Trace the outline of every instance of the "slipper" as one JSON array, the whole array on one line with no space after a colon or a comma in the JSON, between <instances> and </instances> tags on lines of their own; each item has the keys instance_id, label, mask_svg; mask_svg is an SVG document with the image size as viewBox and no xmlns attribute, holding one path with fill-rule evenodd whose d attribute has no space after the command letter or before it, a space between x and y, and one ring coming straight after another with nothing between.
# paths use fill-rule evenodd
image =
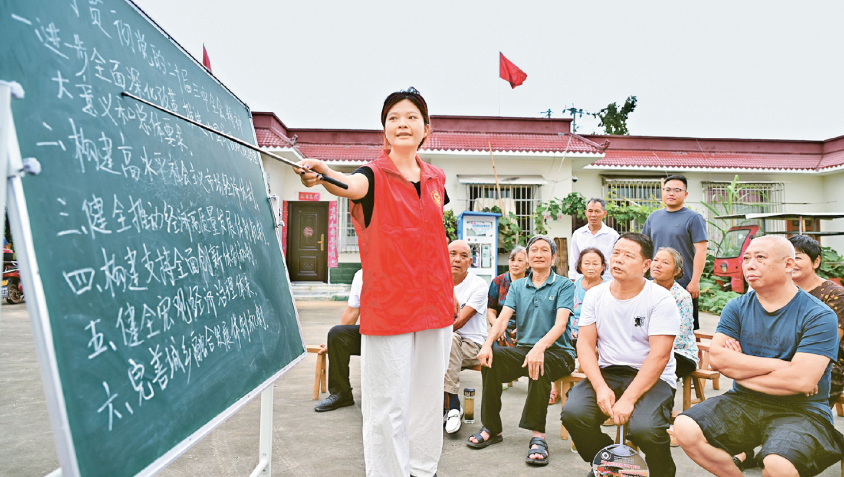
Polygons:
<instances>
[{"instance_id":1,"label":"slipper","mask_svg":"<svg viewBox=\"0 0 844 477\"><path fill-rule=\"evenodd\" d=\"M559 396L556 389L552 389L550 393L549 401L549 405L553 405L557 403L559 399Z\"/></svg>"},{"instance_id":2,"label":"slipper","mask_svg":"<svg viewBox=\"0 0 844 477\"><path fill-rule=\"evenodd\" d=\"M503 436L499 435L493 435L486 427L482 427L481 431L472 435L471 437L475 437L477 443L467 440L467 444L470 448L479 449L485 448L493 444L499 443L503 441ZM481 433L485 431L490 436L488 439L484 439Z\"/></svg>"},{"instance_id":3,"label":"slipper","mask_svg":"<svg viewBox=\"0 0 844 477\"><path fill-rule=\"evenodd\" d=\"M757 467L757 463L754 454L754 449L747 450L749 451L744 451L745 455L745 458L742 462L737 456L733 456L733 461L740 471Z\"/></svg>"},{"instance_id":4,"label":"slipper","mask_svg":"<svg viewBox=\"0 0 844 477\"><path fill-rule=\"evenodd\" d=\"M526 458L526 463L537 466L544 466L548 464L548 447L547 443L543 438L537 437L533 437L530 441L528 454ZM542 456L537 459L533 459L529 456L537 454ZM539 446L536 448L531 448L535 445Z\"/></svg>"}]
</instances>

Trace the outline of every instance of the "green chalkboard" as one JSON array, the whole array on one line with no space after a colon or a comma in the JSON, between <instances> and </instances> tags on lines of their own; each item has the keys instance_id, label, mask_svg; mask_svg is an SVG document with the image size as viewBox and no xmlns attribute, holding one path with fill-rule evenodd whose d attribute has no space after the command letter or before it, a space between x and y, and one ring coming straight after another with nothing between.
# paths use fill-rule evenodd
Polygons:
<instances>
[{"instance_id":1,"label":"green chalkboard","mask_svg":"<svg viewBox=\"0 0 844 477\"><path fill-rule=\"evenodd\" d=\"M40 160L42 173L22 178L33 243L51 332L45 335L51 366L60 384L60 395L47 397L61 408L59 455L66 475L99 476L147 475L162 467L305 354L258 153L120 95L123 90L252 144L256 142L248 108L137 8L125 0L0 0L0 79L21 83L26 97L11 104L22 155ZM67 434L69 456L62 456L62 434ZM31 306L37 294L26 291Z\"/></svg>"}]
</instances>

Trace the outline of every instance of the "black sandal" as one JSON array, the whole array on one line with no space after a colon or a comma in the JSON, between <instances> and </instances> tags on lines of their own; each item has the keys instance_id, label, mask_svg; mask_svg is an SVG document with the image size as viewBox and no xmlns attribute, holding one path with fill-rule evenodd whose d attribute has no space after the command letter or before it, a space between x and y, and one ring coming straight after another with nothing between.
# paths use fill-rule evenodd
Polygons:
<instances>
[{"instance_id":1,"label":"black sandal","mask_svg":"<svg viewBox=\"0 0 844 477\"><path fill-rule=\"evenodd\" d=\"M467 440L467 445L471 448L478 449L482 449L487 447L493 444L499 443L503 441L503 435L493 435L486 427L482 427L481 431L471 435L476 438L477 442L472 442L471 440ZM484 431L489 435L489 439L484 439L482 435Z\"/></svg>"},{"instance_id":2,"label":"black sandal","mask_svg":"<svg viewBox=\"0 0 844 477\"><path fill-rule=\"evenodd\" d=\"M733 461L740 471L757 467L757 463L755 457L753 448L747 451L744 451L745 455L745 459L743 461L736 456L733 456Z\"/></svg>"},{"instance_id":3,"label":"black sandal","mask_svg":"<svg viewBox=\"0 0 844 477\"><path fill-rule=\"evenodd\" d=\"M529 443L529 451L526 459L526 463L537 466L544 466L548 464L548 447L547 443L543 438L537 437L533 437ZM537 454L543 456L538 459L533 459L529 456ZM539 446L536 448L531 448L535 445Z\"/></svg>"}]
</instances>

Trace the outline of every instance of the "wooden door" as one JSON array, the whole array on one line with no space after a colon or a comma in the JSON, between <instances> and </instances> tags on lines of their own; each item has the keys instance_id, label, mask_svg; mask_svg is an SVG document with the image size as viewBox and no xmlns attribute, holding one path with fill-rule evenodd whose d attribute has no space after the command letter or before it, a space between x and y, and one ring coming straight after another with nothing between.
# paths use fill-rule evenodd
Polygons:
<instances>
[{"instance_id":1,"label":"wooden door","mask_svg":"<svg viewBox=\"0 0 844 477\"><path fill-rule=\"evenodd\" d=\"M287 261L291 281L318 281L327 282L328 211L328 202L290 202L288 216L288 246Z\"/></svg>"}]
</instances>

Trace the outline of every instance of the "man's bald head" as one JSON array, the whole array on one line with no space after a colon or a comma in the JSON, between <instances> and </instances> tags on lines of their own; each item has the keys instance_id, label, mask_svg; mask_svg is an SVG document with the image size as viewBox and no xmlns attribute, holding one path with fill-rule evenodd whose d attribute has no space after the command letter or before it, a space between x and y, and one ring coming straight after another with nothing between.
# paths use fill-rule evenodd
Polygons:
<instances>
[{"instance_id":1,"label":"man's bald head","mask_svg":"<svg viewBox=\"0 0 844 477\"><path fill-rule=\"evenodd\" d=\"M448 246L449 251L455 250L460 251L465 251L466 253L470 253L470 248L467 242L460 240L453 240Z\"/></svg>"},{"instance_id":2,"label":"man's bald head","mask_svg":"<svg viewBox=\"0 0 844 477\"><path fill-rule=\"evenodd\" d=\"M455 240L448 245L450 267L455 285L459 284L465 278L472 263L472 259L471 250L468 244L462 240Z\"/></svg>"},{"instance_id":3,"label":"man's bald head","mask_svg":"<svg viewBox=\"0 0 844 477\"><path fill-rule=\"evenodd\" d=\"M756 244L762 247L771 254L781 259L790 258L795 258L795 250L793 244L788 239L783 236L777 235L764 235L766 236L757 237L752 240L750 244Z\"/></svg>"},{"instance_id":4,"label":"man's bald head","mask_svg":"<svg viewBox=\"0 0 844 477\"><path fill-rule=\"evenodd\" d=\"M742 258L742 270L745 278L752 288L758 292L766 291L774 294L779 293L787 293L793 284L791 276L795 265L795 251L793 246L784 236L768 235L753 239L745 251Z\"/></svg>"}]
</instances>

